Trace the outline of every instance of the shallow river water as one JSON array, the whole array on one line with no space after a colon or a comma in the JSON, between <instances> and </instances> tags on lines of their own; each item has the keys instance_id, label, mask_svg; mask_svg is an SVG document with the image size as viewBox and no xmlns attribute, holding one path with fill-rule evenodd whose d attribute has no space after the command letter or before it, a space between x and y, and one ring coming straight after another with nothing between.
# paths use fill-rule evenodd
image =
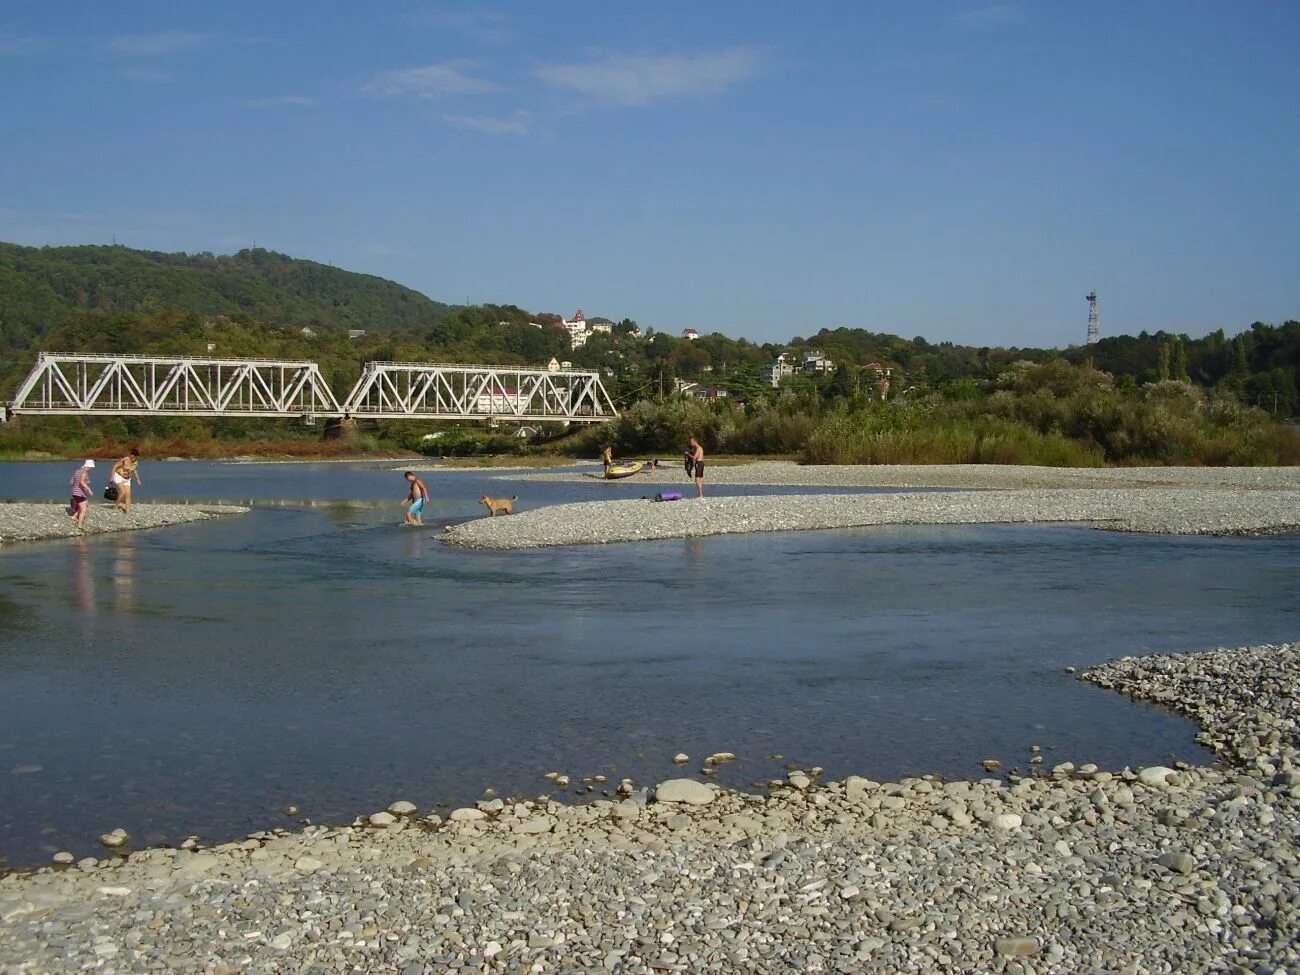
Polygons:
<instances>
[{"instance_id":1,"label":"shallow river water","mask_svg":"<svg viewBox=\"0 0 1300 975\"><path fill-rule=\"evenodd\" d=\"M367 465L235 465L147 464L141 499L255 500L249 515L163 530L11 546L0 554L0 851L11 865L44 861L57 848L92 855L98 834L122 825L141 843L177 842L192 832L217 840L289 822L281 811L292 803L315 821L342 821L404 798L424 806L481 799L485 787L529 796L551 791L545 771L654 781L674 774L673 753L688 752L690 773L714 750L738 754L718 780L742 787L783 773L786 762L885 779L926 772L977 777L986 757L1027 768L1030 745L1042 745L1046 763L1091 761L1107 767L1209 758L1194 743L1191 723L1077 682L1063 671L1121 655L1293 639L1300 621L1300 538L1217 539L1134 536L1063 526L907 527L711 538L509 553L450 550L435 539L442 523L476 515L478 493L521 494L521 505L651 493L654 485L511 483L481 471L428 474L434 499L426 531L400 528L401 474ZM0 467L0 498L41 498L60 493L64 466L32 464Z\"/></svg>"}]
</instances>

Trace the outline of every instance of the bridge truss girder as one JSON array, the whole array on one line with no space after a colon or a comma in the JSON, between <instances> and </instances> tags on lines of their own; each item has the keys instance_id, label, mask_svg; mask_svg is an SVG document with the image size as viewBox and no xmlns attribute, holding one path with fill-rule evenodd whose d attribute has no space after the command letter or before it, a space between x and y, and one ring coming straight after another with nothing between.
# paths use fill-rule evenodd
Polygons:
<instances>
[{"instance_id":1,"label":"bridge truss girder","mask_svg":"<svg viewBox=\"0 0 1300 975\"><path fill-rule=\"evenodd\" d=\"M92 414L217 417L251 417L330 416L342 413L317 364L308 361L40 353L35 366L21 385L10 407L14 413L47 414Z\"/></svg>"},{"instance_id":2,"label":"bridge truss girder","mask_svg":"<svg viewBox=\"0 0 1300 975\"><path fill-rule=\"evenodd\" d=\"M508 419L523 422L558 422L599 423L613 419L619 415L596 372L534 370L504 367L417 363L370 362L342 406L344 414L353 418L461 420L466 419Z\"/></svg>"}]
</instances>

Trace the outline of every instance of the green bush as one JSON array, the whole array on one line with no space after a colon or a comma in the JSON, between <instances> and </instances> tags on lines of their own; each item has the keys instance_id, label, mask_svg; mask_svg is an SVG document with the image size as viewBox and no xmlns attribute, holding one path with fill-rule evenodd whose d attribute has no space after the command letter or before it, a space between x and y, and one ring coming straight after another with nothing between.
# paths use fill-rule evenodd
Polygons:
<instances>
[{"instance_id":1,"label":"green bush","mask_svg":"<svg viewBox=\"0 0 1300 975\"><path fill-rule=\"evenodd\" d=\"M935 411L923 407L908 409L889 409L838 413L824 420L811 435L804 455L806 462L820 464L1019 464L1049 466L1098 466L1104 462L1101 452L1096 446L1073 440L1057 432L1043 434L1024 423L993 417L938 416Z\"/></svg>"}]
</instances>

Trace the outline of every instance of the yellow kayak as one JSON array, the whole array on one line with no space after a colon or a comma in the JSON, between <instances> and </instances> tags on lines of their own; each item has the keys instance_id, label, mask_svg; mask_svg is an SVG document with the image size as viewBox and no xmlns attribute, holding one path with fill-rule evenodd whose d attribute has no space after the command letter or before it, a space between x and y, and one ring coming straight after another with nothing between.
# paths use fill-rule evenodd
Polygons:
<instances>
[{"instance_id":1,"label":"yellow kayak","mask_svg":"<svg viewBox=\"0 0 1300 975\"><path fill-rule=\"evenodd\" d=\"M605 479L616 479L631 476L640 473L646 465L642 462L634 462L634 463L619 465L613 465L609 467L605 474Z\"/></svg>"}]
</instances>

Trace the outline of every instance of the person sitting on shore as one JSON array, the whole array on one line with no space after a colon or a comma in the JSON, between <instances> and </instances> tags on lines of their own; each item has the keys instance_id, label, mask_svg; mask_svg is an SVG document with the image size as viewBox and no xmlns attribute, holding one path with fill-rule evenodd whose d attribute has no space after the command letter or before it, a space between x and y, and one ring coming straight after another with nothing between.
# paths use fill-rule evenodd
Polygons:
<instances>
[{"instance_id":1,"label":"person sitting on shore","mask_svg":"<svg viewBox=\"0 0 1300 975\"><path fill-rule=\"evenodd\" d=\"M92 490L89 479L89 471L95 467L94 459L86 459L82 465L72 475L70 483L70 503L68 511L77 530L84 530L84 523Z\"/></svg>"},{"instance_id":2,"label":"person sitting on shore","mask_svg":"<svg viewBox=\"0 0 1300 975\"><path fill-rule=\"evenodd\" d=\"M119 459L113 466L110 481L117 489L118 494L115 505L128 516L131 516L132 493L132 480L142 485L142 480L138 471L139 453L138 448L132 448L129 454Z\"/></svg>"}]
</instances>

